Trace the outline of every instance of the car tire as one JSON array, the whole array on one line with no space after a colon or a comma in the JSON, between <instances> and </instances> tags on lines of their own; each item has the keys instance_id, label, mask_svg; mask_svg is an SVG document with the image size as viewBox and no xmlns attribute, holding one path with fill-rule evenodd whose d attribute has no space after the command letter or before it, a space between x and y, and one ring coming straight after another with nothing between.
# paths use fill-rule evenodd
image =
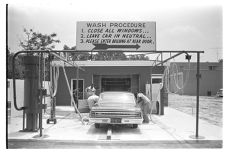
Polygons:
<instances>
[{"instance_id":1,"label":"car tire","mask_svg":"<svg viewBox=\"0 0 225 153\"><path fill-rule=\"evenodd\" d=\"M133 128L137 128L138 126L138 124L133 124Z\"/></svg>"},{"instance_id":2,"label":"car tire","mask_svg":"<svg viewBox=\"0 0 225 153\"><path fill-rule=\"evenodd\" d=\"M99 123L95 123L95 128L100 128L100 124Z\"/></svg>"}]
</instances>

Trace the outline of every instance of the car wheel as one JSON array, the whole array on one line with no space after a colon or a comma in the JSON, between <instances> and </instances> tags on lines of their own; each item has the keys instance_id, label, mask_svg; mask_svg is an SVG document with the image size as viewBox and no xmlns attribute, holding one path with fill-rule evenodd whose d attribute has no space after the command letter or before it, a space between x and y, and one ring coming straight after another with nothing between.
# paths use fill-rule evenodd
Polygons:
<instances>
[{"instance_id":1,"label":"car wheel","mask_svg":"<svg viewBox=\"0 0 225 153\"><path fill-rule=\"evenodd\" d=\"M133 124L133 128L137 128L138 126L138 124Z\"/></svg>"},{"instance_id":2,"label":"car wheel","mask_svg":"<svg viewBox=\"0 0 225 153\"><path fill-rule=\"evenodd\" d=\"M95 123L95 128L100 128L100 124L99 123Z\"/></svg>"}]
</instances>

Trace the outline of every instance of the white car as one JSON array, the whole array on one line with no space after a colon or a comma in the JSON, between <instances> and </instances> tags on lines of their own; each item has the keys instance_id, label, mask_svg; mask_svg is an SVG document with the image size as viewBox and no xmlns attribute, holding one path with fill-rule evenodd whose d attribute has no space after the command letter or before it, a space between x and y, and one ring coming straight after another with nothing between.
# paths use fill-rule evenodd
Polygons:
<instances>
[{"instance_id":1,"label":"white car","mask_svg":"<svg viewBox=\"0 0 225 153\"><path fill-rule=\"evenodd\" d=\"M138 124L142 124L143 119L140 107L136 104L136 101L133 93L127 92L104 92L100 94L98 103L93 107L91 109L89 116L89 122L94 123L95 123L95 127L98 128L100 127L100 124L132 124L133 128L137 128Z\"/></svg>"}]
</instances>

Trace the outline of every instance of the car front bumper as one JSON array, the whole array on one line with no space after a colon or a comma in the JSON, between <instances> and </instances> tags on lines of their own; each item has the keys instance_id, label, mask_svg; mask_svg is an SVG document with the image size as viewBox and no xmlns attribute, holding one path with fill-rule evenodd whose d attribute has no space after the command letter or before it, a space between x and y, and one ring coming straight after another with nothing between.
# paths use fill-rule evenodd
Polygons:
<instances>
[{"instance_id":1,"label":"car front bumper","mask_svg":"<svg viewBox=\"0 0 225 153\"><path fill-rule=\"evenodd\" d=\"M122 118L121 117L120 122L116 122L112 121L115 119L111 118L89 118L89 122L92 123L98 123L113 124L142 124L143 120L142 118L138 119L140 118L137 119L129 118Z\"/></svg>"}]
</instances>

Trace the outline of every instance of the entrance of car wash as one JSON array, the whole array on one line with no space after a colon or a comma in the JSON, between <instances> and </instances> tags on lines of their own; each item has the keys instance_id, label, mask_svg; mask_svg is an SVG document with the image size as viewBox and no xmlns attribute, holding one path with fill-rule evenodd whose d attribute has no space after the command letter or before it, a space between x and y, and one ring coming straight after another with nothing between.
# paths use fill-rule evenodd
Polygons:
<instances>
[{"instance_id":1,"label":"entrance of car wash","mask_svg":"<svg viewBox=\"0 0 225 153\"><path fill-rule=\"evenodd\" d=\"M109 91L124 91L135 92L139 90L139 75L137 74L133 74L131 75L93 75L93 80L94 84L97 88L97 94L98 92Z\"/></svg>"},{"instance_id":2,"label":"entrance of car wash","mask_svg":"<svg viewBox=\"0 0 225 153\"><path fill-rule=\"evenodd\" d=\"M131 85L131 78L104 78L106 77L102 78L101 83L102 81L102 91L130 91Z\"/></svg>"}]
</instances>

